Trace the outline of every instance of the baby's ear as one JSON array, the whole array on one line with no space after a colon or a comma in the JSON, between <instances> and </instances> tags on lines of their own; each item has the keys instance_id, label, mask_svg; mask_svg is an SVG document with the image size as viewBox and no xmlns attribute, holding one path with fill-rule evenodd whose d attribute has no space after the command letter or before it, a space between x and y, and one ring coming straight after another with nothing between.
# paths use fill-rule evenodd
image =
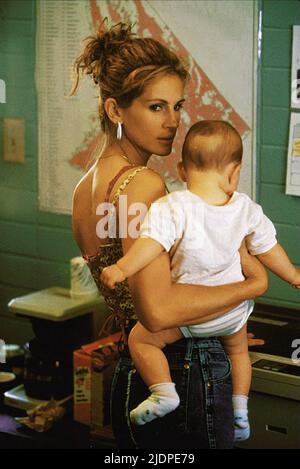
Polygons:
<instances>
[{"instance_id":1,"label":"baby's ear","mask_svg":"<svg viewBox=\"0 0 300 469\"><path fill-rule=\"evenodd\" d=\"M180 161L179 163L178 161L177 168L180 179L184 182L186 182L186 174L184 166L182 161Z\"/></svg>"},{"instance_id":2,"label":"baby's ear","mask_svg":"<svg viewBox=\"0 0 300 469\"><path fill-rule=\"evenodd\" d=\"M239 183L240 178L241 164L236 164L234 167L230 176L230 185L234 192L237 188Z\"/></svg>"}]
</instances>

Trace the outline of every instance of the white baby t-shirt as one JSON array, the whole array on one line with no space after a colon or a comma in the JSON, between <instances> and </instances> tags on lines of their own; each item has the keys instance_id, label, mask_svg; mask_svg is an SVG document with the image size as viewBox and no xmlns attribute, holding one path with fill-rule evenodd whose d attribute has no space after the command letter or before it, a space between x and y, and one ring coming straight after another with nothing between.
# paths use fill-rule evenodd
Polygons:
<instances>
[{"instance_id":1,"label":"white baby t-shirt","mask_svg":"<svg viewBox=\"0 0 300 469\"><path fill-rule=\"evenodd\" d=\"M244 279L241 267L239 251L243 239L247 236L247 246L251 254L255 255L267 252L277 244L275 226L264 214L261 206L254 202L244 193L234 192L228 204L221 206L212 206L203 201L200 197L188 190L172 192L153 203L146 216L140 230L140 237L149 237L159 242L170 255L172 281L179 283L209 285L219 285L238 282ZM226 335L234 333L244 325L253 308L249 306L249 302L244 302L238 307L221 317L203 324L189 327L192 334L199 336Z\"/></svg>"}]
</instances>

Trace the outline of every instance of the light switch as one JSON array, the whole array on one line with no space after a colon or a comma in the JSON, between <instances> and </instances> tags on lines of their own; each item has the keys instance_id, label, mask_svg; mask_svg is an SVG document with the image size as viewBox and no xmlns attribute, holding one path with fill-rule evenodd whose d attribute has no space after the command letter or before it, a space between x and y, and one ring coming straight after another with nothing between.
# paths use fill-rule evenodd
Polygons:
<instances>
[{"instance_id":1,"label":"light switch","mask_svg":"<svg viewBox=\"0 0 300 469\"><path fill-rule=\"evenodd\" d=\"M12 162L25 163L25 123L24 119L18 118L4 118L4 160Z\"/></svg>"},{"instance_id":2,"label":"light switch","mask_svg":"<svg viewBox=\"0 0 300 469\"><path fill-rule=\"evenodd\" d=\"M6 103L6 85L4 80L2 79L0 79L0 103Z\"/></svg>"}]
</instances>

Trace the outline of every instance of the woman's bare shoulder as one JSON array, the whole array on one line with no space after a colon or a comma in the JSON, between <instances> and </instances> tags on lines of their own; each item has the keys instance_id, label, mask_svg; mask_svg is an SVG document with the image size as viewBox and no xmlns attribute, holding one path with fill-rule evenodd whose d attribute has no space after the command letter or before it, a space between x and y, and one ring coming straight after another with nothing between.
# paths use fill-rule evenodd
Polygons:
<instances>
[{"instance_id":1,"label":"woman's bare shoulder","mask_svg":"<svg viewBox=\"0 0 300 469\"><path fill-rule=\"evenodd\" d=\"M87 174L85 174L77 183L73 191L73 202L79 197L82 192L86 190L87 184Z\"/></svg>"},{"instance_id":2,"label":"woman's bare shoulder","mask_svg":"<svg viewBox=\"0 0 300 469\"><path fill-rule=\"evenodd\" d=\"M128 196L129 197L134 200L139 201L155 200L160 197L166 194L165 182L163 178L160 174L150 168L146 168L142 171L138 172L127 187L125 191Z\"/></svg>"},{"instance_id":3,"label":"woman's bare shoulder","mask_svg":"<svg viewBox=\"0 0 300 469\"><path fill-rule=\"evenodd\" d=\"M73 191L72 202L72 208L73 216L80 213L85 206L91 201L91 195L92 181L91 174L86 173L79 181L76 185Z\"/></svg>"}]
</instances>

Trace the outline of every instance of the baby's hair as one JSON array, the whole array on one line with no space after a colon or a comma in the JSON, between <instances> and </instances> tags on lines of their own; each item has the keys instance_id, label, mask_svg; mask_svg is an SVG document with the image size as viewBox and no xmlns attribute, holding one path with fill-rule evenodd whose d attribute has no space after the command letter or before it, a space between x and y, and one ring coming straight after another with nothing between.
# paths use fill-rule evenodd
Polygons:
<instances>
[{"instance_id":1,"label":"baby's hair","mask_svg":"<svg viewBox=\"0 0 300 469\"><path fill-rule=\"evenodd\" d=\"M108 29L106 18L100 25L95 35L86 38L87 42L82 53L74 62L75 76L75 81L69 96L74 95L77 89L81 72L92 76L95 83L100 87L100 97L99 112L101 127L104 132L108 133L110 126L110 122L104 108L104 103L107 98L115 98L119 106L124 108L129 107L134 99L141 95L149 81L160 74L176 74L184 81L189 77L188 72L178 56L153 38L139 38L132 31L132 25L120 22Z\"/></svg>"},{"instance_id":2,"label":"baby's hair","mask_svg":"<svg viewBox=\"0 0 300 469\"><path fill-rule=\"evenodd\" d=\"M221 171L229 164L233 162L241 163L242 159L243 151L242 139L236 129L228 122L215 120L205 120L195 123L189 130L185 139L182 151L182 160L185 167L192 163L198 169L206 171L211 170Z\"/></svg>"}]
</instances>

